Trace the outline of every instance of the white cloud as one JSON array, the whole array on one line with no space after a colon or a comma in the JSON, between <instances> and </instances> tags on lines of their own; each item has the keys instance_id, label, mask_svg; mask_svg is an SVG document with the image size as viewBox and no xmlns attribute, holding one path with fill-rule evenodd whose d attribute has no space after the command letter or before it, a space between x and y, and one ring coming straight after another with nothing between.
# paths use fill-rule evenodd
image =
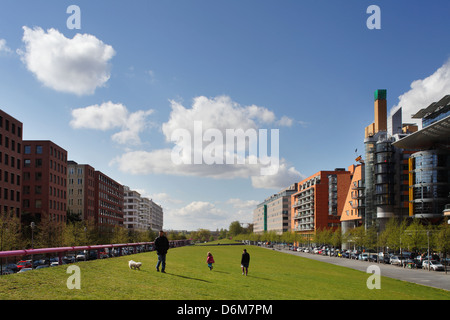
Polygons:
<instances>
[{"instance_id":1,"label":"white cloud","mask_svg":"<svg viewBox=\"0 0 450 320\"><path fill-rule=\"evenodd\" d=\"M228 229L231 222L236 221L247 223L252 223L252 213L257 203L256 201L245 201L238 199L231 199L224 203L213 203L206 201L193 201L179 208L171 208L164 211L164 229L190 230L205 229L211 230L222 229L220 228Z\"/></svg>"},{"instance_id":2,"label":"white cloud","mask_svg":"<svg viewBox=\"0 0 450 320\"><path fill-rule=\"evenodd\" d=\"M280 120L277 121L277 124L281 126L285 126L289 127L293 125L294 121L294 120L286 116L282 116Z\"/></svg>"},{"instance_id":3,"label":"white cloud","mask_svg":"<svg viewBox=\"0 0 450 320\"><path fill-rule=\"evenodd\" d=\"M181 128L185 130L190 137L195 137L194 122L201 121L203 133L210 128L216 130L222 137L226 137L226 129L256 130L265 125L277 125L280 120L285 125L293 124L286 116L278 120L273 112L263 107L254 106L243 107L226 96L220 96L212 99L201 96L194 99L192 108L186 108L179 103L171 100L172 110L169 120L162 125L162 131L167 141L184 150L191 150L189 157L196 153L204 155L205 147L209 146L209 142L204 142L199 145L193 144L191 139L176 141L171 141L172 135L175 131ZM197 176L221 179L227 179L257 177L268 164L277 165L272 162L268 163L261 161L249 162L256 155L245 154L240 158L246 160L241 164L236 161L239 157L237 153L232 154L232 163L225 160L221 163L208 164L203 161L197 164L175 163L172 158L173 149L167 148L149 151L140 150L127 152L117 157L111 161L111 165L117 165L119 170L133 174L166 174L184 176ZM253 186L257 188L280 188L297 181L302 175L292 167L288 167L284 159L278 159L281 171L272 178L260 179L252 179ZM229 142L225 139L221 141L214 141L222 153L222 158L226 158L226 144L235 144L235 140ZM235 152L241 151L237 146ZM280 185L286 181L287 185Z\"/></svg>"},{"instance_id":4,"label":"white cloud","mask_svg":"<svg viewBox=\"0 0 450 320\"><path fill-rule=\"evenodd\" d=\"M399 96L399 103L391 109L391 115L400 107L402 107L402 119L403 123L418 123L421 127L421 123L418 119L413 119L410 117L421 109L429 106L433 102L439 101L443 96L450 94L450 59L439 68L431 75L423 79L413 81L410 86L410 90Z\"/></svg>"},{"instance_id":5,"label":"white cloud","mask_svg":"<svg viewBox=\"0 0 450 320\"><path fill-rule=\"evenodd\" d=\"M170 204L179 204L183 202L180 199L174 198L169 194L164 192L160 192L162 193L150 194L148 197L154 200L155 202L165 204L163 205Z\"/></svg>"},{"instance_id":6,"label":"white cloud","mask_svg":"<svg viewBox=\"0 0 450 320\"><path fill-rule=\"evenodd\" d=\"M101 130L120 129L120 131L112 135L112 140L120 144L140 144L141 141L139 135L148 125L146 118L153 113L153 110L144 111L140 110L133 113L130 113L124 105L119 103L114 103L110 101L100 104L102 105L92 105L84 108L80 108L72 110L72 119L70 124L73 128L78 129L84 128Z\"/></svg>"},{"instance_id":7,"label":"white cloud","mask_svg":"<svg viewBox=\"0 0 450 320\"><path fill-rule=\"evenodd\" d=\"M0 52L2 52L9 53L13 51L6 45L6 40L4 39L0 39Z\"/></svg>"},{"instance_id":8,"label":"white cloud","mask_svg":"<svg viewBox=\"0 0 450 320\"><path fill-rule=\"evenodd\" d=\"M77 34L71 39L67 38L56 29L48 29L46 33L42 28L38 27L31 29L25 26L24 29L23 41L25 45L25 51L19 50L18 52L29 70L36 76L38 80L46 86L57 91L72 93L79 95L93 94L97 87L103 87L110 77L110 68L109 61L116 54L112 46L105 44L94 36L87 34Z\"/></svg>"},{"instance_id":9,"label":"white cloud","mask_svg":"<svg viewBox=\"0 0 450 320\"><path fill-rule=\"evenodd\" d=\"M180 176L191 176L206 177L220 179L251 178L253 188L277 189L281 189L301 180L305 177L293 167L289 167L283 158L280 162L277 174L271 175L260 175L262 165L246 164L214 164L210 165L204 164L193 164L189 165L185 164L173 164L171 157L172 149L159 149L151 151L133 151L127 152L113 159L109 164L118 166L120 171L136 175L159 174L164 174Z\"/></svg>"},{"instance_id":10,"label":"white cloud","mask_svg":"<svg viewBox=\"0 0 450 320\"><path fill-rule=\"evenodd\" d=\"M165 218L164 225L172 229L195 230L202 228L212 230L223 227L227 225L228 216L226 212L212 203L204 201L194 201L180 208L168 210L165 214Z\"/></svg>"},{"instance_id":11,"label":"white cloud","mask_svg":"<svg viewBox=\"0 0 450 320\"><path fill-rule=\"evenodd\" d=\"M226 203L231 205L234 207L232 208L243 209L253 209L261 202L254 200L243 200L236 198L230 198Z\"/></svg>"},{"instance_id":12,"label":"white cloud","mask_svg":"<svg viewBox=\"0 0 450 320\"><path fill-rule=\"evenodd\" d=\"M193 134L194 121L201 121L204 130L212 128L217 129L224 133L226 129L241 129L246 130L251 128L256 129L263 125L278 124L279 126L290 125L289 118L283 115L281 123L276 123L276 117L274 113L266 108L254 105L248 106L242 106L232 100L227 96L220 96L213 98L208 98L204 96L200 96L193 99L193 103L191 108L187 108L175 101L171 101L172 110L169 121L163 124L162 129L167 141L170 141L172 133L179 128L183 128L188 130Z\"/></svg>"},{"instance_id":13,"label":"white cloud","mask_svg":"<svg viewBox=\"0 0 450 320\"><path fill-rule=\"evenodd\" d=\"M282 189L305 178L307 178L299 172L293 167L288 167L287 163L280 163L279 169L277 174L273 175L256 175L251 177L252 185L254 188L275 189Z\"/></svg>"}]
</instances>

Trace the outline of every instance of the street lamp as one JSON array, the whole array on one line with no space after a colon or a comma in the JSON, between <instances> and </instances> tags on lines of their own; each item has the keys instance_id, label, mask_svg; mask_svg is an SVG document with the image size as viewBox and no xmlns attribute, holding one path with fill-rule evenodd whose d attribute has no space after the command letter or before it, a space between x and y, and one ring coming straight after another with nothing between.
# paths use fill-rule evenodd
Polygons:
<instances>
[{"instance_id":1,"label":"street lamp","mask_svg":"<svg viewBox=\"0 0 450 320\"><path fill-rule=\"evenodd\" d=\"M428 271L430 271L431 260L430 253L430 248L429 235L429 231L427 231L428 247Z\"/></svg>"},{"instance_id":2,"label":"street lamp","mask_svg":"<svg viewBox=\"0 0 450 320\"><path fill-rule=\"evenodd\" d=\"M35 223L33 222L32 221L30 225L32 233L32 238L31 247L33 250L34 246L34 233Z\"/></svg>"},{"instance_id":3,"label":"street lamp","mask_svg":"<svg viewBox=\"0 0 450 320\"><path fill-rule=\"evenodd\" d=\"M0 235L0 251L3 251L3 233L4 225L2 222L1 226ZM3 275L3 258L0 258L0 275Z\"/></svg>"}]
</instances>

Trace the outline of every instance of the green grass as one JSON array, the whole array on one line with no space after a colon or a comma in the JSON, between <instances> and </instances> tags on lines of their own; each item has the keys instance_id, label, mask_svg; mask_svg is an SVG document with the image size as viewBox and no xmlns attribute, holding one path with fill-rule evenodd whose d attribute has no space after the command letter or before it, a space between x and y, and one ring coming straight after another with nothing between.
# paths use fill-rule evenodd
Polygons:
<instances>
[{"instance_id":1,"label":"green grass","mask_svg":"<svg viewBox=\"0 0 450 320\"><path fill-rule=\"evenodd\" d=\"M370 290L365 286L369 274L351 269L332 265L284 253L246 245L251 257L248 277L241 275L240 258L244 246L225 246L194 246L171 249L167 256L167 274L155 272L156 252L151 252L102 260L97 260L77 263L81 270L81 289L68 290L66 283L70 274L66 273L68 265L31 271L21 274L17 274L0 277L0 299L38 299L57 300L74 299L131 300L135 299L194 300L256 300L339 299L386 300L439 299L448 300L450 295L447 291L382 277L380 290ZM206 253L212 251L216 262L211 272L206 266ZM140 271L129 270L127 263L131 259L144 263Z\"/></svg>"}]
</instances>

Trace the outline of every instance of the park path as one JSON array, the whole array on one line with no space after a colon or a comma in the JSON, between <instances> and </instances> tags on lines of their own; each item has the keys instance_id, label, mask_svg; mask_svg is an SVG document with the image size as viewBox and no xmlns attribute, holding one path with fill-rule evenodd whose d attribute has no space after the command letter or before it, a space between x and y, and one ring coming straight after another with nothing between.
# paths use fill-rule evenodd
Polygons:
<instances>
[{"instance_id":1,"label":"park path","mask_svg":"<svg viewBox=\"0 0 450 320\"><path fill-rule=\"evenodd\" d=\"M365 272L367 272L367 268L371 265L375 265L380 266L381 276L383 276L410 282L422 285L433 287L450 291L450 272L445 273L444 271L431 271L419 269L411 269L385 264L341 258L293 251L283 248L279 248L275 249L271 248L266 249L281 251L282 252L320 261L336 265L354 269Z\"/></svg>"}]
</instances>

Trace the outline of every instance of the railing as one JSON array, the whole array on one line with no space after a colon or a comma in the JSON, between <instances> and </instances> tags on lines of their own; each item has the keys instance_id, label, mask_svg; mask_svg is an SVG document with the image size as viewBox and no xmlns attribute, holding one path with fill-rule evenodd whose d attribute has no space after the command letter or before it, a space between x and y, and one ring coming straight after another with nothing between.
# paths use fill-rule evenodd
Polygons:
<instances>
[{"instance_id":1,"label":"railing","mask_svg":"<svg viewBox=\"0 0 450 320\"><path fill-rule=\"evenodd\" d=\"M12 257L20 257L37 255L46 254L58 254L59 265L63 264L62 259L64 255L68 252L89 251L97 251L97 258L100 258L100 253L106 249L118 249L120 257L122 254L122 249L125 247L129 247L133 248L133 253L137 253L136 252L137 247L142 246L153 246L154 242L140 242L136 243L113 244L101 245L96 245L64 247L46 248L28 249L18 250L4 251L0 251L0 262L3 258ZM171 248L184 246L190 244L190 240L170 240L169 244Z\"/></svg>"}]
</instances>

